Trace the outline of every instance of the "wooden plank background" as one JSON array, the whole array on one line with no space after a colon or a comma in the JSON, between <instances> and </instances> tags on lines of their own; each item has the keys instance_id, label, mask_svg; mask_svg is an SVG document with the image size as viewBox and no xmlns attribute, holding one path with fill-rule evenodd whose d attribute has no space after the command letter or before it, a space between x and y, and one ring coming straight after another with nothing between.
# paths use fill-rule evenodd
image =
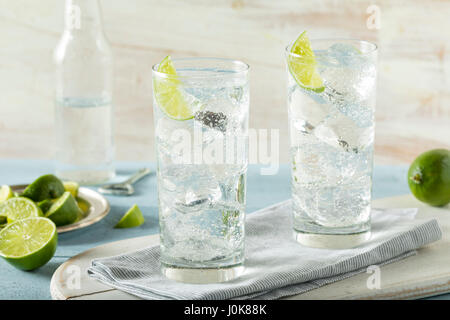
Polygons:
<instances>
[{"instance_id":1,"label":"wooden plank background","mask_svg":"<svg viewBox=\"0 0 450 320\"><path fill-rule=\"evenodd\" d=\"M117 160L154 160L151 78L151 66L168 54L178 57L195 56L212 56L239 59L251 65L251 128L280 128L280 156L283 163L288 160L286 90L284 59L284 47L303 30L308 30L311 37L345 37L358 38L376 42L379 46L379 70L376 137L376 163L403 163L411 161L419 152L436 147L450 147L450 0L411 0L407 1L385 0L372 1L340 0L184 0L102 0L105 31L112 44L115 56L115 118ZM62 32L64 0L0 0L0 158L53 158L53 113L54 67L52 61L52 52ZM374 4L379 8L380 29L369 28L367 22L372 15L366 11Z\"/></svg>"}]
</instances>

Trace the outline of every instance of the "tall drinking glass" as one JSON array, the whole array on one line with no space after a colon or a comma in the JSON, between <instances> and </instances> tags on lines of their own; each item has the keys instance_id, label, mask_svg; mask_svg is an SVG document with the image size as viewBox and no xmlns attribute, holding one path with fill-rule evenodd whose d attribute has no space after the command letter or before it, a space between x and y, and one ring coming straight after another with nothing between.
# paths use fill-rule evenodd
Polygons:
<instances>
[{"instance_id":1,"label":"tall drinking glass","mask_svg":"<svg viewBox=\"0 0 450 320\"><path fill-rule=\"evenodd\" d=\"M236 277L243 271L244 255L244 217L247 158L249 98L248 65L242 62L224 59L210 58L199 58L177 59L171 61L169 57L153 67L154 120L156 141L158 196L160 232L161 264L162 272L166 277L182 282L201 283L228 281Z\"/></svg>"},{"instance_id":2,"label":"tall drinking glass","mask_svg":"<svg viewBox=\"0 0 450 320\"><path fill-rule=\"evenodd\" d=\"M367 240L370 236L370 222L374 127L375 96L376 92L376 70L377 46L361 40L311 40L311 46L315 56L315 62L311 63L311 57L300 56L291 52L292 45L286 48L288 83L288 107L290 131L290 145L293 210L293 222L296 239L302 244L314 247L340 248L353 247ZM319 77L316 83L321 83L320 88L306 88L301 81L303 75L298 74L298 70L309 70L303 66L314 66Z\"/></svg>"}]
</instances>

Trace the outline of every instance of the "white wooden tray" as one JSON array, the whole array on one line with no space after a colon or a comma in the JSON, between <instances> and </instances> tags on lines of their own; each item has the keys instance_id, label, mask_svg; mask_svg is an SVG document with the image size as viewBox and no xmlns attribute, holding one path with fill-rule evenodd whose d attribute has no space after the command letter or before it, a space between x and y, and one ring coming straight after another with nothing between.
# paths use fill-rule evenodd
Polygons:
<instances>
[{"instance_id":1,"label":"white wooden tray","mask_svg":"<svg viewBox=\"0 0 450 320\"><path fill-rule=\"evenodd\" d=\"M286 298L287 299L409 299L425 297L450 292L450 208L434 208L421 203L409 195L396 197L380 199L373 202L374 207L419 207L418 218L437 218L443 233L443 239L419 250L418 254L397 262L381 267L381 284L380 289L368 289L367 281L371 274L365 273L319 288L303 294ZM139 299L134 296L117 290L102 284L88 277L86 270L94 258L116 255L159 243L159 235L144 237L124 240L103 245L84 252L70 259L59 267L55 272L52 278L50 288L51 294L54 299ZM73 276L80 275L79 281Z\"/></svg>"}]
</instances>

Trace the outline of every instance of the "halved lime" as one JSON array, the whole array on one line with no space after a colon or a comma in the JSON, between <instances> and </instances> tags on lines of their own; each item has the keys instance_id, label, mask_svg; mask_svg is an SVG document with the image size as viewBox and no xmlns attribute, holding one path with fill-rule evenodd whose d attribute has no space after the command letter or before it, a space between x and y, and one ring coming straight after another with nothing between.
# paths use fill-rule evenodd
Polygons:
<instances>
[{"instance_id":1,"label":"halved lime","mask_svg":"<svg viewBox=\"0 0 450 320\"><path fill-rule=\"evenodd\" d=\"M76 198L78 195L79 184L77 182L71 181L66 181L68 182L63 182L63 184L65 191L67 191L71 193L74 198Z\"/></svg>"},{"instance_id":2,"label":"halved lime","mask_svg":"<svg viewBox=\"0 0 450 320\"><path fill-rule=\"evenodd\" d=\"M31 200L27 198L21 197L13 197L2 203L0 207L0 215L6 216L8 223L11 223L23 219L31 217L37 217L42 216L42 212L40 208Z\"/></svg>"},{"instance_id":3,"label":"halved lime","mask_svg":"<svg viewBox=\"0 0 450 320\"><path fill-rule=\"evenodd\" d=\"M13 197L14 197L14 193L11 188L7 185L3 185L0 189L0 203L5 201Z\"/></svg>"},{"instance_id":4,"label":"halved lime","mask_svg":"<svg viewBox=\"0 0 450 320\"><path fill-rule=\"evenodd\" d=\"M289 70L291 74L299 86L305 89L314 91L318 93L322 92L325 88L322 79L316 69L317 62L309 40L305 30L297 39L291 47L291 55L288 55L287 61Z\"/></svg>"},{"instance_id":5,"label":"halved lime","mask_svg":"<svg viewBox=\"0 0 450 320\"><path fill-rule=\"evenodd\" d=\"M39 202L46 199L59 198L64 192L64 186L62 182L55 176L51 174L47 174L42 176L37 179L24 190L22 196L29 198L36 202Z\"/></svg>"},{"instance_id":6,"label":"halved lime","mask_svg":"<svg viewBox=\"0 0 450 320\"><path fill-rule=\"evenodd\" d=\"M145 221L145 220L141 211L137 205L135 204L127 211L121 219L116 225L115 228L129 228L136 227L142 225Z\"/></svg>"},{"instance_id":7,"label":"halved lime","mask_svg":"<svg viewBox=\"0 0 450 320\"><path fill-rule=\"evenodd\" d=\"M57 244L57 230L55 224L47 218L39 217L33 217L13 222L0 231L0 256L4 258L7 262L16 267L23 270L33 270L47 263L53 256L56 250Z\"/></svg>"},{"instance_id":8,"label":"halved lime","mask_svg":"<svg viewBox=\"0 0 450 320\"><path fill-rule=\"evenodd\" d=\"M70 192L64 192L64 194L54 202L48 211L45 216L53 221L57 226L61 226L66 225L73 223L78 219L81 214L80 210L77 203L75 199Z\"/></svg>"},{"instance_id":9,"label":"halved lime","mask_svg":"<svg viewBox=\"0 0 450 320\"><path fill-rule=\"evenodd\" d=\"M156 102L163 112L169 117L175 120L188 120L193 118L194 116L193 112L189 104L186 100L179 88L180 82L177 77L176 70L171 60L170 56L166 56L158 66L157 71L167 76L166 78L154 78L153 83L153 89Z\"/></svg>"}]
</instances>

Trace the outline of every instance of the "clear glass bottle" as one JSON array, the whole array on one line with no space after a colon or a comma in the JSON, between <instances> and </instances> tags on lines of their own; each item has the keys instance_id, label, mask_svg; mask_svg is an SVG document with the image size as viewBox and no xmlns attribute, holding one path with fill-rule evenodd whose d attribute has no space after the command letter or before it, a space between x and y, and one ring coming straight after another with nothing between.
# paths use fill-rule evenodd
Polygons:
<instances>
[{"instance_id":1,"label":"clear glass bottle","mask_svg":"<svg viewBox=\"0 0 450 320\"><path fill-rule=\"evenodd\" d=\"M112 90L113 84L113 57L111 48L104 34L102 27L100 8L98 0L66 0L65 7L65 27L61 38L55 50L54 55L56 66L56 106L55 129L57 150L56 155L56 174L64 180L76 181L82 184L97 184L111 179L115 174L113 161L114 154Z\"/></svg>"}]
</instances>

